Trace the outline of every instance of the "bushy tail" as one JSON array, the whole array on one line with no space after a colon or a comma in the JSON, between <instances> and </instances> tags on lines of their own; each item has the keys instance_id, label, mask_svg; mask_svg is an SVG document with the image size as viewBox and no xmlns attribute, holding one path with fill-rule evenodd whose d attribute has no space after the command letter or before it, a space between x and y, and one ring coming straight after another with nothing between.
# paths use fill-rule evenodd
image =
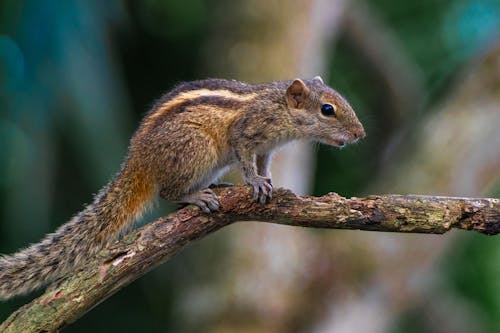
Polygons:
<instances>
[{"instance_id":1,"label":"bushy tail","mask_svg":"<svg viewBox=\"0 0 500 333\"><path fill-rule=\"evenodd\" d=\"M95 196L93 203L87 206L68 222L60 227L53 233L48 235L40 242L11 255L0 256L0 299L5 299L21 294L29 292L63 275L89 259L116 237L122 230L130 225L143 211L155 194L155 188L149 177L136 170L129 170L131 166L124 166L121 172Z\"/></svg>"}]
</instances>

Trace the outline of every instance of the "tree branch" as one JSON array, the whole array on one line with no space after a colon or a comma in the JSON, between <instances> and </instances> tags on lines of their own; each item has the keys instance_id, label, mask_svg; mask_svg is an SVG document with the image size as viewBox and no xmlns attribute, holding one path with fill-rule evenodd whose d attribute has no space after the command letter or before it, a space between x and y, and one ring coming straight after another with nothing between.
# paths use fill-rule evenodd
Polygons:
<instances>
[{"instance_id":1,"label":"tree branch","mask_svg":"<svg viewBox=\"0 0 500 333\"><path fill-rule=\"evenodd\" d=\"M71 275L50 286L44 294L16 311L0 326L0 332L54 332L73 322L117 291L175 255L189 243L236 221L261 221L296 226L339 229L357 229L361 230L442 234L453 228L473 230L490 235L498 234L500 230L500 199L478 199L426 196L376 195L363 198L345 198L333 193L320 197L298 196L289 191L281 189L275 190L272 202L263 206L252 203L249 187L238 186L219 190L221 206L220 212L208 215L201 214L198 209L190 206L154 221L131 233L105 250Z\"/></svg>"}]
</instances>

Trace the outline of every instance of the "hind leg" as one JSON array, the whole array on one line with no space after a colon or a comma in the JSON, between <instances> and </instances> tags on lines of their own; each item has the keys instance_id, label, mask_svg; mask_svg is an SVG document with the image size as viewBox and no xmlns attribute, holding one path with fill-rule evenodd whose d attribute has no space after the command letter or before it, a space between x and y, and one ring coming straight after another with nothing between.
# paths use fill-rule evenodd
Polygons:
<instances>
[{"instance_id":1,"label":"hind leg","mask_svg":"<svg viewBox=\"0 0 500 333\"><path fill-rule=\"evenodd\" d=\"M175 201L177 203L182 204L180 205L192 204L199 207L204 213L208 213L219 210L219 201L217 197L211 189L207 188L187 195L180 199ZM167 195L161 191L160 196L168 200Z\"/></svg>"},{"instance_id":2,"label":"hind leg","mask_svg":"<svg viewBox=\"0 0 500 333\"><path fill-rule=\"evenodd\" d=\"M182 172L181 177L175 176L168 181L164 182L159 193L160 197L169 201L181 204L192 204L198 206L203 212L208 213L219 210L219 201L215 193L208 187L217 177L220 172L219 168L212 166L213 160L198 158L198 168L185 168ZM205 167L199 168L200 162ZM179 182L180 179L185 179L185 182Z\"/></svg>"},{"instance_id":3,"label":"hind leg","mask_svg":"<svg viewBox=\"0 0 500 333\"><path fill-rule=\"evenodd\" d=\"M184 204L193 204L199 207L203 212L207 212L218 210L219 204L217 197L213 191L208 188L211 183L228 168L229 160L228 153L219 149L216 140L199 126L194 126L189 122L177 124L179 129L174 130L170 128L165 130L169 138L168 143L164 148L165 154L158 168L165 171L158 180L161 197L169 201Z\"/></svg>"}]
</instances>

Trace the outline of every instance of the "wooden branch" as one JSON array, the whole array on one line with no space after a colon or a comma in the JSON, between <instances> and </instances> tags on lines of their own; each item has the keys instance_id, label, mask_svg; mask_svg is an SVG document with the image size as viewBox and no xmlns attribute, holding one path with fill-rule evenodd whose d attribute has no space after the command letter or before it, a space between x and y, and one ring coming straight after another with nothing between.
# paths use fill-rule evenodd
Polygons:
<instances>
[{"instance_id":1,"label":"wooden branch","mask_svg":"<svg viewBox=\"0 0 500 333\"><path fill-rule=\"evenodd\" d=\"M239 186L220 190L221 212L208 215L201 214L198 209L190 206L154 221L131 233L105 250L71 275L50 286L44 294L16 311L0 326L0 332L53 332L65 327L125 286L175 255L189 243L236 221L261 221L296 226L339 229L357 229L361 230L441 234L453 228L473 230L490 235L498 234L500 230L500 200L425 196L381 195L348 199L333 193L320 197L298 196L287 190L276 189L271 203L263 206L252 203L249 187Z\"/></svg>"}]
</instances>

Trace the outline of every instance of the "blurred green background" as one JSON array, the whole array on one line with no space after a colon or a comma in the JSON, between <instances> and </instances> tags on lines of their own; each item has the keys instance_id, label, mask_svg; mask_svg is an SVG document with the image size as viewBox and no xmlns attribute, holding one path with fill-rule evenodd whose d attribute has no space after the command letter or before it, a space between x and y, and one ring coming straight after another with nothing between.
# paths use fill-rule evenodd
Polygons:
<instances>
[{"instance_id":1,"label":"blurred green background","mask_svg":"<svg viewBox=\"0 0 500 333\"><path fill-rule=\"evenodd\" d=\"M41 238L75 214L118 169L132 133L152 103L177 82L210 77L220 77L258 82L318 74L349 99L363 122L369 136L357 145L340 150L319 146L312 148L312 161L280 184L286 186L308 179L303 191L319 195L332 191L348 196L388 192L498 197L500 192L500 120L500 0L424 0L416 2L392 0L354 1L324 0L298 1L162 0L129 1L25 1L1 0L0 5L0 253L9 253ZM500 332L500 240L462 231L443 236L393 235L360 232L274 229L288 240L270 238L264 226L234 225L190 247L171 261L127 287L65 330L69 332L359 332L363 321L372 332ZM0 321L35 296L31 295L0 303ZM285 173L291 160L278 160L272 174ZM143 223L173 208L163 202ZM263 275L247 281L237 278L255 264L250 274ZM294 286L277 292L284 276ZM269 271L261 263L264 256L279 273ZM270 253L254 253L252 247L267 246ZM282 61L283 70L274 65L274 57ZM414 275L408 273L417 267L426 267ZM270 248L282 241L279 252ZM285 260L282 249L291 249ZM304 249L316 249L304 257Z\"/></svg>"}]
</instances>

